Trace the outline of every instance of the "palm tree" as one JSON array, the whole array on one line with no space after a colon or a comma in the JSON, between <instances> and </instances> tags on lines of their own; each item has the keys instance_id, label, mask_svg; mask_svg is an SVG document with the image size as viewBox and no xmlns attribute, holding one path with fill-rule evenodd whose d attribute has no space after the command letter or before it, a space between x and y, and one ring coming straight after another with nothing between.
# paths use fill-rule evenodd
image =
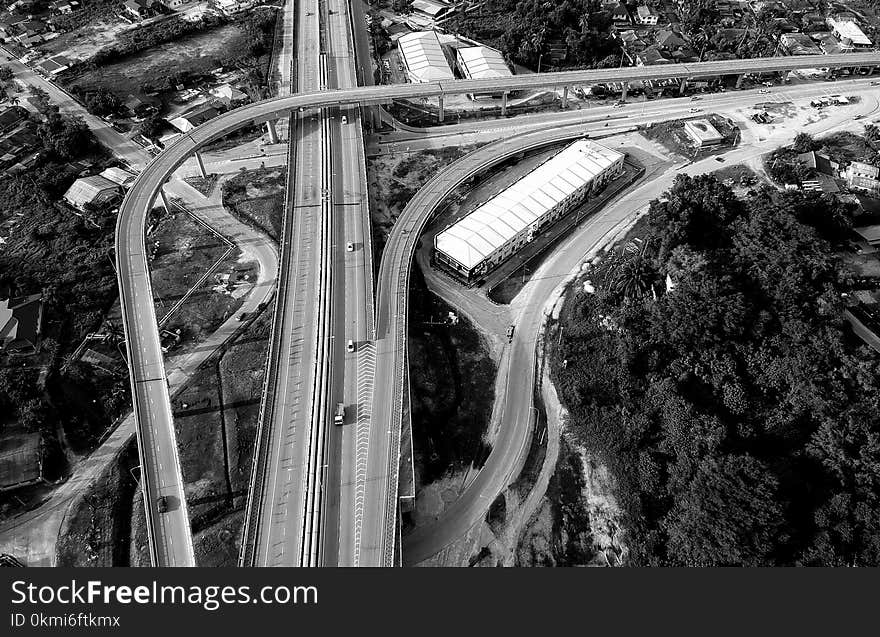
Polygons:
<instances>
[{"instance_id":1,"label":"palm tree","mask_svg":"<svg viewBox=\"0 0 880 637\"><path fill-rule=\"evenodd\" d=\"M607 289L614 295L626 301L645 297L652 291L652 287L659 277L654 264L654 240L645 240L628 242L621 252L609 261L606 272Z\"/></svg>"},{"instance_id":2,"label":"palm tree","mask_svg":"<svg viewBox=\"0 0 880 637\"><path fill-rule=\"evenodd\" d=\"M874 124L866 124L864 128L864 135L865 139L869 142L874 142L880 139L880 128Z\"/></svg>"}]
</instances>

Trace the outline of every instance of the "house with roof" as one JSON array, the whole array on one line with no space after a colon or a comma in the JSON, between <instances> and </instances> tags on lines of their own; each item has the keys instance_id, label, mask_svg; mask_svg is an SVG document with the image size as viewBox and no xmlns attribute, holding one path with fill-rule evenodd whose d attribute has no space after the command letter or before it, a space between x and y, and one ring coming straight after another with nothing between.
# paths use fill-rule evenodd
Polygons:
<instances>
[{"instance_id":1,"label":"house with roof","mask_svg":"<svg viewBox=\"0 0 880 637\"><path fill-rule=\"evenodd\" d=\"M0 134L4 134L16 128L26 117L27 111L21 107L17 106L10 107L0 111Z\"/></svg>"},{"instance_id":2,"label":"house with roof","mask_svg":"<svg viewBox=\"0 0 880 637\"><path fill-rule=\"evenodd\" d=\"M0 298L0 353L16 355L30 355L36 353L39 349L40 338L42 329L43 309L42 294L38 293L29 296Z\"/></svg>"},{"instance_id":3,"label":"house with roof","mask_svg":"<svg viewBox=\"0 0 880 637\"><path fill-rule=\"evenodd\" d=\"M37 69L47 76L54 76L69 68L72 63L66 57L59 55L41 62L37 67Z\"/></svg>"},{"instance_id":4,"label":"house with roof","mask_svg":"<svg viewBox=\"0 0 880 637\"><path fill-rule=\"evenodd\" d=\"M152 0L125 0L123 7L124 12L129 16L140 20L154 15L156 3Z\"/></svg>"},{"instance_id":5,"label":"house with roof","mask_svg":"<svg viewBox=\"0 0 880 637\"><path fill-rule=\"evenodd\" d=\"M186 133L209 120L217 116L219 112L215 106L209 102L205 102L191 110L183 115L174 118L168 121L171 125L182 133Z\"/></svg>"},{"instance_id":6,"label":"house with roof","mask_svg":"<svg viewBox=\"0 0 880 637\"><path fill-rule=\"evenodd\" d=\"M670 29L659 29L655 34L655 41L658 46L665 50L672 51L689 45L687 41L678 33Z\"/></svg>"},{"instance_id":7,"label":"house with roof","mask_svg":"<svg viewBox=\"0 0 880 637\"><path fill-rule=\"evenodd\" d=\"M432 31L419 31L400 37L397 44L401 59L405 65L409 79L414 83L455 79L436 32Z\"/></svg>"},{"instance_id":8,"label":"house with roof","mask_svg":"<svg viewBox=\"0 0 880 637\"><path fill-rule=\"evenodd\" d=\"M863 190L873 193L880 191L880 168L863 162L852 161L846 168L843 174L848 186L853 189Z\"/></svg>"},{"instance_id":9,"label":"house with roof","mask_svg":"<svg viewBox=\"0 0 880 637\"><path fill-rule=\"evenodd\" d=\"M42 436L40 432L27 432L18 430L5 433L0 437L0 493L32 485L43 481L43 458L44 450Z\"/></svg>"},{"instance_id":10,"label":"house with roof","mask_svg":"<svg viewBox=\"0 0 880 637\"><path fill-rule=\"evenodd\" d=\"M137 117L144 117L157 111L155 100L142 96L130 94L125 99L123 103L127 110Z\"/></svg>"},{"instance_id":11,"label":"house with roof","mask_svg":"<svg viewBox=\"0 0 880 637\"><path fill-rule=\"evenodd\" d=\"M225 106L228 108L242 104L248 101L247 94L228 83L223 83L211 90L211 94Z\"/></svg>"},{"instance_id":12,"label":"house with roof","mask_svg":"<svg viewBox=\"0 0 880 637\"><path fill-rule=\"evenodd\" d=\"M795 33L785 33L780 36L779 41L784 50L790 55L816 55L821 54L821 49L816 45L811 37L804 33L797 32Z\"/></svg>"},{"instance_id":13,"label":"house with roof","mask_svg":"<svg viewBox=\"0 0 880 637\"><path fill-rule=\"evenodd\" d=\"M100 175L93 175L77 179L63 195L63 199L70 205L80 211L85 211L87 207L107 205L120 197L119 185Z\"/></svg>"},{"instance_id":14,"label":"house with roof","mask_svg":"<svg viewBox=\"0 0 880 637\"><path fill-rule=\"evenodd\" d=\"M833 35L842 43L846 43L856 49L870 48L873 45L871 39L866 36L857 23L849 20L839 21L832 18L828 18L827 23Z\"/></svg>"},{"instance_id":15,"label":"house with roof","mask_svg":"<svg viewBox=\"0 0 880 637\"><path fill-rule=\"evenodd\" d=\"M109 167L100 173L100 176L124 188L127 188L135 181L136 175L120 167Z\"/></svg>"},{"instance_id":16,"label":"house with roof","mask_svg":"<svg viewBox=\"0 0 880 637\"><path fill-rule=\"evenodd\" d=\"M53 14L60 15L67 15L78 9L80 3L76 0L54 0L48 5Z\"/></svg>"},{"instance_id":17,"label":"house with roof","mask_svg":"<svg viewBox=\"0 0 880 637\"><path fill-rule=\"evenodd\" d=\"M629 12L624 3L617 3L611 10L611 16L614 23L621 24L631 24L632 22Z\"/></svg>"},{"instance_id":18,"label":"house with roof","mask_svg":"<svg viewBox=\"0 0 880 637\"><path fill-rule=\"evenodd\" d=\"M659 15L657 11L651 7L645 5L641 5L637 7L635 18L635 22L638 24L646 25L650 26L657 25L659 21Z\"/></svg>"},{"instance_id":19,"label":"house with roof","mask_svg":"<svg viewBox=\"0 0 880 637\"><path fill-rule=\"evenodd\" d=\"M645 66L661 64L668 64L672 63L672 60L666 57L662 51L655 45L653 45L640 52L636 53L635 57L637 66Z\"/></svg>"}]
</instances>

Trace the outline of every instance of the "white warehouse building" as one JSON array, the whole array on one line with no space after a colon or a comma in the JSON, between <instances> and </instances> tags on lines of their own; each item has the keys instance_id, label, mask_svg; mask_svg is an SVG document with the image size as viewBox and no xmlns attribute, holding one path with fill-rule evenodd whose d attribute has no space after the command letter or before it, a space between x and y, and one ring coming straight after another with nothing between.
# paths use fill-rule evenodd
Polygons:
<instances>
[{"instance_id":1,"label":"white warehouse building","mask_svg":"<svg viewBox=\"0 0 880 637\"><path fill-rule=\"evenodd\" d=\"M479 278L499 265L559 218L580 205L590 196L622 173L625 155L587 140L582 139L571 144L507 188L493 197L441 232L434 238L434 258L439 265L468 280Z\"/></svg>"},{"instance_id":2,"label":"white warehouse building","mask_svg":"<svg viewBox=\"0 0 880 637\"><path fill-rule=\"evenodd\" d=\"M406 67L409 78L414 83L420 83L455 79L437 35L434 31L421 31L405 35L399 38L397 42L400 55Z\"/></svg>"}]
</instances>

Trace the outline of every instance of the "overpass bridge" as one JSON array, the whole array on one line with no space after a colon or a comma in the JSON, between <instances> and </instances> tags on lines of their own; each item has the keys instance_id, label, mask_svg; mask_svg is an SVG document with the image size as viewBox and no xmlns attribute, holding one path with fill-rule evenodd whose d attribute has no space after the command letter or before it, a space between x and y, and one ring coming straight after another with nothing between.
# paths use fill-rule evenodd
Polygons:
<instances>
[{"instance_id":1,"label":"overpass bridge","mask_svg":"<svg viewBox=\"0 0 880 637\"><path fill-rule=\"evenodd\" d=\"M509 91L608 82L626 82L653 79L680 79L813 68L873 68L880 63L880 51L848 54L785 57L613 69L598 69L518 76L489 80L453 80L435 83L358 87L307 92L260 101L222 114L176 139L141 172L129 190L121 206L116 231L117 266L141 460L151 555L155 565L191 565L194 561L172 419L157 325L151 302L153 296L147 261L144 234L149 211L157 196L165 200L163 185L181 164L207 144L251 123L266 123L273 135L275 121L297 111L338 106L384 104L394 100L496 91ZM376 516L374 528L384 530L371 546L385 566L395 563L394 530L397 492L397 450L403 409L388 405L388 437L371 437L369 453L386 459L387 474L371 477L375 501L366 505ZM375 376L392 387L403 387L406 372L405 355L379 357ZM408 276L408 267L394 281L389 281L375 310L379 317L384 310L381 301L405 304L406 286L400 276ZM401 352L400 329L377 334L385 352ZM157 495L163 483L171 490L174 511L160 514ZM388 361L389 369L382 369L382 361Z\"/></svg>"}]
</instances>

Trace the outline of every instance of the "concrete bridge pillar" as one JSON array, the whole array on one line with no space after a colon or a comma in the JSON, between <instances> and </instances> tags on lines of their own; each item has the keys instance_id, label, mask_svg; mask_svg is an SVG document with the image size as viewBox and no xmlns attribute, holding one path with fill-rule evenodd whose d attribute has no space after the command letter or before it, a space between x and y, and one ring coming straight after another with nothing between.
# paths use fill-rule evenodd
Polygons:
<instances>
[{"instance_id":1,"label":"concrete bridge pillar","mask_svg":"<svg viewBox=\"0 0 880 637\"><path fill-rule=\"evenodd\" d=\"M686 78L682 78L680 85L679 94L681 96L685 95L687 87L687 80Z\"/></svg>"},{"instance_id":2,"label":"concrete bridge pillar","mask_svg":"<svg viewBox=\"0 0 880 637\"><path fill-rule=\"evenodd\" d=\"M202 178L207 178L207 174L201 153L199 151L195 151L194 155L199 169L200 174Z\"/></svg>"},{"instance_id":3,"label":"concrete bridge pillar","mask_svg":"<svg viewBox=\"0 0 880 637\"><path fill-rule=\"evenodd\" d=\"M626 101L628 92L628 82L624 82L623 85L622 91L621 98L622 101Z\"/></svg>"},{"instance_id":4,"label":"concrete bridge pillar","mask_svg":"<svg viewBox=\"0 0 880 637\"><path fill-rule=\"evenodd\" d=\"M504 91L502 94L501 113L502 117L507 115L508 101L508 92Z\"/></svg>"},{"instance_id":5,"label":"concrete bridge pillar","mask_svg":"<svg viewBox=\"0 0 880 637\"><path fill-rule=\"evenodd\" d=\"M564 85L563 89L562 100L561 105L564 110L568 107L568 97L569 87Z\"/></svg>"},{"instance_id":6,"label":"concrete bridge pillar","mask_svg":"<svg viewBox=\"0 0 880 637\"><path fill-rule=\"evenodd\" d=\"M270 144L278 144L278 136L274 120L267 120L266 125Z\"/></svg>"},{"instance_id":7,"label":"concrete bridge pillar","mask_svg":"<svg viewBox=\"0 0 880 637\"><path fill-rule=\"evenodd\" d=\"M745 74L741 74L737 76L737 79L735 87L735 88L739 89L741 88L745 78Z\"/></svg>"},{"instance_id":8,"label":"concrete bridge pillar","mask_svg":"<svg viewBox=\"0 0 880 637\"><path fill-rule=\"evenodd\" d=\"M439 109L438 118L439 122L443 122L445 114L444 109L444 98L442 94L438 98L438 103Z\"/></svg>"},{"instance_id":9,"label":"concrete bridge pillar","mask_svg":"<svg viewBox=\"0 0 880 637\"><path fill-rule=\"evenodd\" d=\"M159 188L159 193L162 204L166 212L171 213L170 203L164 190L164 184Z\"/></svg>"}]
</instances>

